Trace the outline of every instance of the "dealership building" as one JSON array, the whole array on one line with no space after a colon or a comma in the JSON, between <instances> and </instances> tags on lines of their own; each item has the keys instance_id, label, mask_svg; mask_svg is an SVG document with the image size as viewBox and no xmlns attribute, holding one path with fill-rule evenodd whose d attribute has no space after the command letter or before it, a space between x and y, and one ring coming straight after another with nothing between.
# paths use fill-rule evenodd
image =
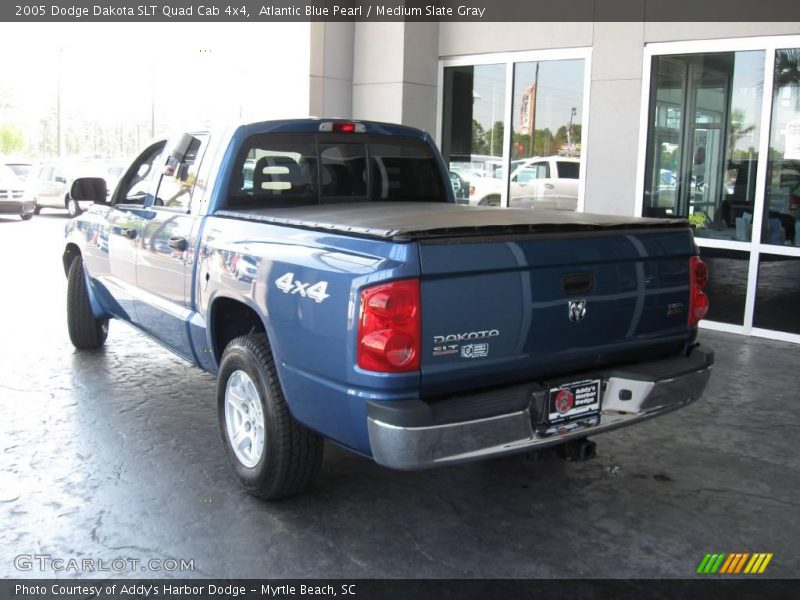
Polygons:
<instances>
[{"instance_id":1,"label":"dealership building","mask_svg":"<svg viewBox=\"0 0 800 600\"><path fill-rule=\"evenodd\" d=\"M752 22L525 22L513 23L443 22L327 23L309 23L309 114L399 122L431 131L451 168L463 202L523 206L522 198L533 195L547 205L548 196L571 195L576 210L625 215L689 218L695 228L697 242L711 272L711 307L705 327L800 343L800 23Z\"/></svg>"}]
</instances>

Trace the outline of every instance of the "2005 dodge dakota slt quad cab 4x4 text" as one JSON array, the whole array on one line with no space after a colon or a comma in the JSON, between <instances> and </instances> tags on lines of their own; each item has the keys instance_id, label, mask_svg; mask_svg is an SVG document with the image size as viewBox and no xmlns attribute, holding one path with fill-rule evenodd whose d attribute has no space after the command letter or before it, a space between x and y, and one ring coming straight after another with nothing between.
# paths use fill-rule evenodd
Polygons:
<instances>
[{"instance_id":1,"label":"2005 dodge dakota slt quad cab 4x4 text","mask_svg":"<svg viewBox=\"0 0 800 600\"><path fill-rule=\"evenodd\" d=\"M68 326L72 343L81 350L104 345L110 318L124 320L199 367L216 374L219 423L226 451L242 486L262 498L280 498L305 488L321 466L324 437L395 469L419 469L559 445L574 452L592 453L587 436L636 423L687 405L703 394L714 354L696 343L697 324L707 311L706 272L686 221L603 216L560 211L473 207L456 205L443 160L426 132L394 124L307 119L246 124L224 131L196 131L149 145L126 171L108 200L103 179L85 178L73 182L72 197L97 203L67 225L63 261L68 280Z\"/></svg>"}]
</instances>

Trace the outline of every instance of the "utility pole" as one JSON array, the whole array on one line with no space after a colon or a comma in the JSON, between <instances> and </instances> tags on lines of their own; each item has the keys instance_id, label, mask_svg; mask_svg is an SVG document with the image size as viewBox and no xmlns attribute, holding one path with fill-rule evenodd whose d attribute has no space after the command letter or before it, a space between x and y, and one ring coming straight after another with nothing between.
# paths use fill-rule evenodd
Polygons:
<instances>
[{"instance_id":1,"label":"utility pole","mask_svg":"<svg viewBox=\"0 0 800 600\"><path fill-rule=\"evenodd\" d=\"M573 119L576 115L577 111L576 107L572 107L570 116L569 125L567 132L567 155L571 157L572 156L573 148L572 127L573 129Z\"/></svg>"},{"instance_id":2,"label":"utility pole","mask_svg":"<svg viewBox=\"0 0 800 600\"><path fill-rule=\"evenodd\" d=\"M57 66L58 70L57 77L57 112L56 116L57 120L57 155L60 159L64 154L64 137L62 134L62 103L61 99L62 91L63 50L61 46L58 51L58 57Z\"/></svg>"}]
</instances>

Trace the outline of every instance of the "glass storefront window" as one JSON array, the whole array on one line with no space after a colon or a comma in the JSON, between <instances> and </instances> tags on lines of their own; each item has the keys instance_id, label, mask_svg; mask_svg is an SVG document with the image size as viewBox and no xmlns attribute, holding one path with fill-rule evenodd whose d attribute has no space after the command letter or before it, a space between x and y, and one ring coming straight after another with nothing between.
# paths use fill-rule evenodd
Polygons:
<instances>
[{"instance_id":1,"label":"glass storefront window","mask_svg":"<svg viewBox=\"0 0 800 600\"><path fill-rule=\"evenodd\" d=\"M796 307L800 306L800 257L796 257L766 254L761 254L759 258L759 264L753 325L759 328L800 334L800 310Z\"/></svg>"},{"instance_id":2,"label":"glass storefront window","mask_svg":"<svg viewBox=\"0 0 800 600\"><path fill-rule=\"evenodd\" d=\"M755 195L755 182L758 153L760 113L763 89L765 51L750 51L658 56L653 57L651 99L646 164L644 215L656 217L680 216L689 218L698 237L745 241L751 238Z\"/></svg>"},{"instance_id":3,"label":"glass storefront window","mask_svg":"<svg viewBox=\"0 0 800 600\"><path fill-rule=\"evenodd\" d=\"M509 55L506 61L493 64L443 65L443 88L441 150L450 171L450 179L457 201L464 204L534 208L552 208L576 210L579 205L584 109L584 90L586 79L584 52L572 51L567 55L540 60L542 54L528 53Z\"/></svg>"},{"instance_id":4,"label":"glass storefront window","mask_svg":"<svg viewBox=\"0 0 800 600\"><path fill-rule=\"evenodd\" d=\"M768 171L761 240L763 244L800 246L800 160L800 49L776 49L774 69L774 83L772 97L772 113L769 143Z\"/></svg>"},{"instance_id":5,"label":"glass storefront window","mask_svg":"<svg viewBox=\"0 0 800 600\"><path fill-rule=\"evenodd\" d=\"M705 316L707 320L738 325L741 325L744 319L748 278L748 271L750 256L749 252L700 247L700 254L703 261L707 264L709 272L709 279L706 291L709 297L709 313Z\"/></svg>"},{"instance_id":6,"label":"glass storefront window","mask_svg":"<svg viewBox=\"0 0 800 600\"><path fill-rule=\"evenodd\" d=\"M512 108L511 171L509 186L509 206L513 207L576 210L578 203L578 190L581 149L581 123L583 108L584 60L569 60L524 62L514 64L514 92Z\"/></svg>"},{"instance_id":7,"label":"glass storefront window","mask_svg":"<svg viewBox=\"0 0 800 600\"><path fill-rule=\"evenodd\" d=\"M442 152L450 171L451 182L458 202L462 203L500 205L502 178L506 69L506 64L491 64L450 67L444 68L444 96L442 122Z\"/></svg>"}]
</instances>

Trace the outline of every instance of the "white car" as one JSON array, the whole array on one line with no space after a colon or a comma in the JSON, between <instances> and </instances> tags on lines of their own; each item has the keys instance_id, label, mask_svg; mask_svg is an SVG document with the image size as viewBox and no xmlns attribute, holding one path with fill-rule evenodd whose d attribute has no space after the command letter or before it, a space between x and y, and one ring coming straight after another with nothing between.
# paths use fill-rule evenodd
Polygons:
<instances>
[{"instance_id":1,"label":"white car","mask_svg":"<svg viewBox=\"0 0 800 600\"><path fill-rule=\"evenodd\" d=\"M580 160L576 158L551 156L542 158L533 158L524 162L512 172L509 194L509 206L517 208L545 208L574 211L577 209L580 168Z\"/></svg>"}]
</instances>

